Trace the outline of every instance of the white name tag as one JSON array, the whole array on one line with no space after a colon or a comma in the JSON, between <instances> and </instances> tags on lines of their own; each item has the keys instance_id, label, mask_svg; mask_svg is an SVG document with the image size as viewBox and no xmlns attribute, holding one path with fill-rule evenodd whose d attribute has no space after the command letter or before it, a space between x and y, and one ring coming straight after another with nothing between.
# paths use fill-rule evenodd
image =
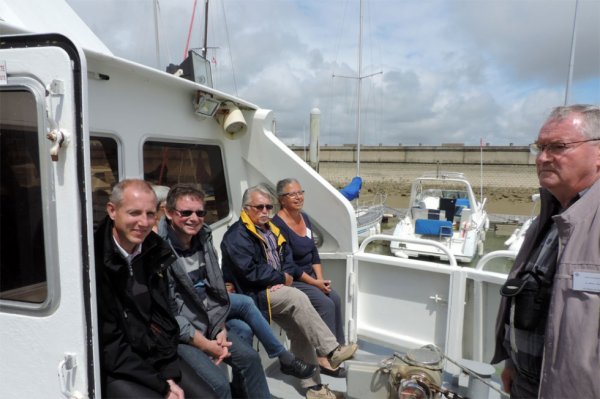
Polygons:
<instances>
[{"instance_id":1,"label":"white name tag","mask_svg":"<svg viewBox=\"0 0 600 399\"><path fill-rule=\"evenodd\" d=\"M594 272L574 272L573 277L573 290L579 291L600 292L600 273Z\"/></svg>"},{"instance_id":2,"label":"white name tag","mask_svg":"<svg viewBox=\"0 0 600 399\"><path fill-rule=\"evenodd\" d=\"M306 230L306 237L311 238L312 238L312 233L310 229L308 227Z\"/></svg>"}]
</instances>

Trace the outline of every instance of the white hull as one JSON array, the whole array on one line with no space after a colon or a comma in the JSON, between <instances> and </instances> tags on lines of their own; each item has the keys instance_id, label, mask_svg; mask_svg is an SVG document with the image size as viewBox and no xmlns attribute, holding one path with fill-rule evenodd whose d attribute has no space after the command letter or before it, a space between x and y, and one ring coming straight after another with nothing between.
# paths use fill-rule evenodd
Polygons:
<instances>
[{"instance_id":1,"label":"white hull","mask_svg":"<svg viewBox=\"0 0 600 399\"><path fill-rule=\"evenodd\" d=\"M489 221L483 205L478 202L468 181L460 174L449 172L440 172L440 174L426 174L414 182L411 191L410 208L404 218L399 221L392 235L399 240L391 243L390 247L393 254L399 257L415 257L424 256L433 257L443 260L447 260L447 256L439 249L426 242L434 242L444 246L459 262L470 263L476 255L482 256L486 232L489 227ZM414 239L426 240L422 243L406 242Z\"/></svg>"}]
</instances>

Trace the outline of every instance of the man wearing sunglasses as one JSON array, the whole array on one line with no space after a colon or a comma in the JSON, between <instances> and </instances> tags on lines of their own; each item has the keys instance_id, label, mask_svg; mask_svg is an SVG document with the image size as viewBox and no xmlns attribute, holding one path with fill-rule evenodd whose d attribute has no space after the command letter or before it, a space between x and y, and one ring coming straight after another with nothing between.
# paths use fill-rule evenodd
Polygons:
<instances>
[{"instance_id":1,"label":"man wearing sunglasses","mask_svg":"<svg viewBox=\"0 0 600 399\"><path fill-rule=\"evenodd\" d=\"M506 282L501 290L502 298L496 326L496 348L493 363L505 360L505 368L502 374L504 388L513 398L600 398L600 350L600 222L600 107L596 105L571 105L554 109L540 130L537 140L530 148L536 157L536 166L541 190L541 207L540 214L529 229Z\"/></svg>"},{"instance_id":2,"label":"man wearing sunglasses","mask_svg":"<svg viewBox=\"0 0 600 399\"><path fill-rule=\"evenodd\" d=\"M189 185L175 185L167 194L165 216L159 223L158 233L171 247L178 258L168 270L169 289L171 298L171 308L180 327L180 343L178 350L181 357L195 369L197 374L216 391L220 398L242 397L253 398L270 398L270 394L260 359L257 352L234 332L227 330L225 325L230 309L230 301L220 269L217 255L212 242L211 229L203 223L206 213L204 192ZM222 362L231 365L233 370L233 381L231 389L227 377L217 366Z\"/></svg>"},{"instance_id":3,"label":"man wearing sunglasses","mask_svg":"<svg viewBox=\"0 0 600 399\"><path fill-rule=\"evenodd\" d=\"M301 291L291 286L294 279L299 279L303 272L294 263L292 253L278 227L269 221L273 207L271 194L266 187L259 185L246 189L242 199L243 208L239 220L230 227L223 238L221 248L223 257L222 266L226 280L231 283L235 292L250 295L269 322L273 319L285 330L291 342L291 350L307 363L317 366L317 356L328 357L331 367L336 368L344 361L352 357L357 348L356 344L340 345L332 333L313 307L308 297ZM321 384L318 368L315 375L301 381L302 386L307 389L306 398L314 398L333 399L343 397L342 393L330 390L327 386Z\"/></svg>"}]
</instances>

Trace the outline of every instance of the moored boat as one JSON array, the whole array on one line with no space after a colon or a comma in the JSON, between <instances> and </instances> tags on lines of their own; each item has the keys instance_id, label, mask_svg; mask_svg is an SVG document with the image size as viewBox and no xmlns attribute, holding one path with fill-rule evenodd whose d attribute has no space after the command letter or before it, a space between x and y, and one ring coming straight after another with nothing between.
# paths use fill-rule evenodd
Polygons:
<instances>
[{"instance_id":1,"label":"moored boat","mask_svg":"<svg viewBox=\"0 0 600 399\"><path fill-rule=\"evenodd\" d=\"M452 172L431 172L425 174L414 181L411 188L410 206L404 218L399 221L394 229L393 236L400 239L421 239L433 241L446 247L456 258L460 262L470 263L476 255L482 255L486 232L489 227L489 221L485 208L485 198L481 203L477 200L470 183L462 173ZM431 256L444 260L448 259L446 254L436 247L425 243L394 241L389 245L394 256L405 257Z\"/></svg>"}]
</instances>

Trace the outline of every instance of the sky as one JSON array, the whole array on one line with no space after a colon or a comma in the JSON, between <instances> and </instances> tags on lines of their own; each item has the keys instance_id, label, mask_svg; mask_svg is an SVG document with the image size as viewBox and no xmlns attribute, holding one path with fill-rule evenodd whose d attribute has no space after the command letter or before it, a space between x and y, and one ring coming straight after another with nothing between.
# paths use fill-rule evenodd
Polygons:
<instances>
[{"instance_id":1,"label":"sky","mask_svg":"<svg viewBox=\"0 0 600 399\"><path fill-rule=\"evenodd\" d=\"M208 23L208 57L212 62L214 87L274 112L278 137L288 145L308 145L311 109L318 108L321 113L321 145L357 144L358 140L358 86L360 81L360 145L438 145L452 143L502 145L525 145L534 141L541 126L552 108L564 104L568 78L576 0L363 0L362 59L359 76L359 0L210 0ZM169 63L179 64L183 61L191 20L195 15L188 48L202 48L204 34L204 0L198 0L196 12L192 13L194 0L158 0L158 56L153 0L66 0L115 55L164 70ZM572 86L568 103L600 104L600 0L579 0L578 4Z\"/></svg>"}]
</instances>

